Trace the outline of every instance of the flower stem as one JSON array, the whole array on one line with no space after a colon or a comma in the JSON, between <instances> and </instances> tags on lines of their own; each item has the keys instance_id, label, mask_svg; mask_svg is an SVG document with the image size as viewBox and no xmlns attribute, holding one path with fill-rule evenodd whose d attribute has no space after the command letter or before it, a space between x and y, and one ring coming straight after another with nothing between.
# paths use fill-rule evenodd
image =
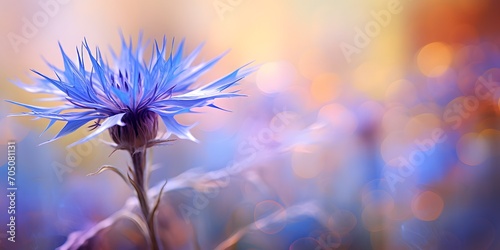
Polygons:
<instances>
[{"instance_id":1,"label":"flower stem","mask_svg":"<svg viewBox=\"0 0 500 250\"><path fill-rule=\"evenodd\" d=\"M134 180L137 184L136 189L138 198L143 215L148 228L148 233L152 250L159 250L159 246L156 237L154 220L149 218L155 215L151 213L149 205L149 198L147 192L147 183L145 180L145 176L144 174L146 166L146 150L141 150L143 151L130 152L133 164L134 172Z\"/></svg>"}]
</instances>

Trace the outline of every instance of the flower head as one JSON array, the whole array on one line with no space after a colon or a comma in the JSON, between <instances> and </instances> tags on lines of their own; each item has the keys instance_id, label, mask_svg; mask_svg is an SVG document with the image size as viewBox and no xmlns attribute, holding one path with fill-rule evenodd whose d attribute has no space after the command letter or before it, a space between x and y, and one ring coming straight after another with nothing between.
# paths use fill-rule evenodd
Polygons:
<instances>
[{"instance_id":1,"label":"flower head","mask_svg":"<svg viewBox=\"0 0 500 250\"><path fill-rule=\"evenodd\" d=\"M158 132L158 121L162 120L167 130L167 136L174 134L181 138L197 141L190 132L191 126L180 125L174 118L176 115L189 112L194 108L207 106L217 108L213 103L214 99L241 96L237 91L223 92L250 73L252 69L241 67L226 76L197 88L192 87L199 77L209 70L222 58L224 54L206 62L194 65L194 61L201 49L202 44L189 54L183 55L184 40L179 45L175 51L173 41L170 51L167 55L167 43L165 37L160 45L156 40L153 44L151 59L147 63L143 58L144 47L139 38L138 47L134 48L131 41L127 43L122 36L122 50L118 56L112 50L113 64L108 64L101 55L99 48L93 53L85 39L80 50L76 49L78 58L73 62L59 44L65 68L61 69L49 64L55 73L55 77L50 77L35 71L38 76L35 85L15 83L30 92L55 94L57 100L64 101L63 105L52 107L42 107L25 104L13 101L8 101L32 110L22 114L51 120L46 130L57 121L62 121L67 123L50 142L70 133L90 122L95 121L90 127L94 131L86 137L70 146L84 142L109 129L112 138L119 148L125 149L151 146ZM90 62L86 64L84 58L86 54Z\"/></svg>"}]
</instances>

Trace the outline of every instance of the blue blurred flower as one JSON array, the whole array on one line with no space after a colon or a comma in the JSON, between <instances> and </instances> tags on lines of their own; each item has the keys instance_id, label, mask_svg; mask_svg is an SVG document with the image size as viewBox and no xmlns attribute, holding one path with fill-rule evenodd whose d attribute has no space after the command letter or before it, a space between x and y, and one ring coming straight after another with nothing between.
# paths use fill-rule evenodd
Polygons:
<instances>
[{"instance_id":1,"label":"blue blurred flower","mask_svg":"<svg viewBox=\"0 0 500 250\"><path fill-rule=\"evenodd\" d=\"M193 62L201 50L202 44L189 54L183 55L184 40L174 50L174 41L167 55L167 43L164 37L161 46L156 40L153 44L152 55L148 64L143 57L144 47L139 37L137 48L133 49L132 40L127 43L122 36L122 49L119 56L112 50L113 64L108 64L101 55L99 48L93 53L85 39L80 50L76 49L78 60L73 62L59 44L64 64L64 70L48 64L55 73L56 77L52 78L33 70L38 76L35 85L28 85L19 82L15 83L29 92L54 94L56 98L43 99L47 101L59 100L64 101L63 105L52 107L40 107L12 101L8 102L28 108L30 112L19 114L49 119L48 129L57 121L63 121L67 123L53 139L44 143L53 141L74 131L92 121L96 123L90 126L94 131L86 137L70 146L87 141L105 130L109 129L113 140L122 148L144 146L156 137L159 118L167 127L167 137L174 134L183 139L196 140L190 132L191 126L180 125L174 118L175 115L190 112L195 108L207 106L217 108L213 103L214 99L241 96L238 91L224 92L254 70L244 66L221 78L198 88L191 87L199 77L212 68L225 54L208 61L193 66ZM88 54L90 65L85 65L84 54Z\"/></svg>"}]
</instances>

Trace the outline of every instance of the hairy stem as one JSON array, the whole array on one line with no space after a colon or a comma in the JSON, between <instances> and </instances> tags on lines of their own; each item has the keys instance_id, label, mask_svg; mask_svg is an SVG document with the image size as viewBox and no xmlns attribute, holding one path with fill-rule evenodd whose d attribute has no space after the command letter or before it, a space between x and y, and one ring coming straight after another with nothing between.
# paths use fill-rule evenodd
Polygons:
<instances>
[{"instance_id":1,"label":"hairy stem","mask_svg":"<svg viewBox=\"0 0 500 250\"><path fill-rule=\"evenodd\" d=\"M156 237L154 222L154 220L149 218L154 215L150 209L149 204L149 198L147 192L147 183L145 180L146 156L146 149L138 152L130 152L133 164L134 176L134 180L136 184L136 189L142 213L147 224L151 247L152 250L159 250L159 246Z\"/></svg>"}]
</instances>

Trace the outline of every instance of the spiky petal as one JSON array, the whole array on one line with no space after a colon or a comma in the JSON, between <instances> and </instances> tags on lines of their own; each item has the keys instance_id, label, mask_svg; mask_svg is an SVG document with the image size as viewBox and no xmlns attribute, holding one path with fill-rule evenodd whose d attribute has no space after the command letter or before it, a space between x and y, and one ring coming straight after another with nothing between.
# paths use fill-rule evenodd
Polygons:
<instances>
[{"instance_id":1,"label":"spiky petal","mask_svg":"<svg viewBox=\"0 0 500 250\"><path fill-rule=\"evenodd\" d=\"M135 49L131 41L127 43L122 36L122 47L119 55L113 52L113 64L107 64L98 47L93 53L85 39L80 49L76 48L77 60L72 60L59 44L64 67L58 68L49 64L56 77L50 77L37 71L32 70L38 77L34 86L18 82L17 85L30 92L54 94L50 100L63 100L64 104L54 107L41 107L10 101L9 102L32 110L18 115L26 115L49 119L48 129L57 121L62 121L67 123L50 142L75 131L89 122L94 121L93 128L94 132L72 145L84 142L109 129L115 142L124 142L124 138L131 138L132 135L124 135L124 131L134 131L142 136L134 139L134 143L145 144L149 140L153 140L158 120L162 120L169 134L174 134L180 138L197 141L190 132L191 126L180 125L174 117L179 114L192 112L192 109L206 106L219 108L212 103L215 99L241 96L237 91L223 92L253 71L253 69L244 66L219 79L198 88L191 87L200 77L208 71L222 58L224 54L206 62L192 65L201 50L201 45L187 55L183 54L184 42L182 40L175 51L173 41L169 52L167 54L167 42L164 37L161 44L155 40L149 64L143 58L144 47L139 38L139 45ZM88 56L91 65L85 64L84 56ZM144 116L149 119L141 120ZM129 128L119 128L124 126Z\"/></svg>"}]
</instances>

